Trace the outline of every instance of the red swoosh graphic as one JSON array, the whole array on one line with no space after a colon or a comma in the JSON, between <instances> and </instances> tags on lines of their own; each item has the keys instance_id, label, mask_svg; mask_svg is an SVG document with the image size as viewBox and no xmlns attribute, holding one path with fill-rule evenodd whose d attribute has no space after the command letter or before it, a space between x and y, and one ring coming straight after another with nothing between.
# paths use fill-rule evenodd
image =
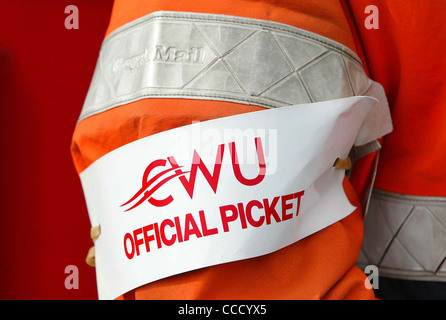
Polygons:
<instances>
[{"instance_id":1,"label":"red swoosh graphic","mask_svg":"<svg viewBox=\"0 0 446 320\"><path fill-rule=\"evenodd\" d=\"M136 195L132 197L132 199L125 203L123 206L127 204L132 201L145 191L144 196L134 205L125 211L126 212L133 209L141 204L146 200L156 191L162 186L169 181L174 178L185 174L191 172L189 171L183 172L181 171L177 172L173 175L166 178L162 180L151 189L147 191L146 191L149 186L155 179L163 174L178 168L172 168L164 171L159 174L153 178L135 194Z\"/></svg>"},{"instance_id":2,"label":"red swoosh graphic","mask_svg":"<svg viewBox=\"0 0 446 320\"><path fill-rule=\"evenodd\" d=\"M142 188L129 200L125 203L121 205L121 207L126 205L133 201L147 189L148 189L153 182L163 175L178 168L171 168L163 171L154 176L154 177L147 182L143 184Z\"/></svg>"}]
</instances>

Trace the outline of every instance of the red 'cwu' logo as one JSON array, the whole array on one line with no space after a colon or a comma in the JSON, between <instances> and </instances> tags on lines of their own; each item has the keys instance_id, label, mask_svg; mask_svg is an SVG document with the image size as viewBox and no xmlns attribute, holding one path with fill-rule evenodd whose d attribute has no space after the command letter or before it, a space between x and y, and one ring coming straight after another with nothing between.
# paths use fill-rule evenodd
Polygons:
<instances>
[{"instance_id":1,"label":"red 'cwu' logo","mask_svg":"<svg viewBox=\"0 0 446 320\"><path fill-rule=\"evenodd\" d=\"M194 152L190 171L183 171L183 166L178 165L174 157L171 156L166 159L159 159L152 162L148 165L144 172L142 180L142 186L128 201L121 205L121 207L132 205L124 211L130 211L147 201L154 206L161 207L169 205L174 199L171 194L164 199L156 199L152 195L165 184L177 177L192 200L193 200L195 183L198 170L200 170L214 193L216 193L220 175L223 157L225 149L225 144L219 144L217 151L217 155L212 174L210 172L195 149ZM237 180L243 185L252 186L256 185L263 181L266 171L265 157L261 138L257 137L255 140L255 145L258 159L259 171L257 177L250 179L245 178L241 172L235 142L228 143L234 175ZM167 163L171 166L149 179L149 176L153 169L160 167L166 167ZM189 179L184 176L189 173ZM156 185L155 182L162 178Z\"/></svg>"}]
</instances>

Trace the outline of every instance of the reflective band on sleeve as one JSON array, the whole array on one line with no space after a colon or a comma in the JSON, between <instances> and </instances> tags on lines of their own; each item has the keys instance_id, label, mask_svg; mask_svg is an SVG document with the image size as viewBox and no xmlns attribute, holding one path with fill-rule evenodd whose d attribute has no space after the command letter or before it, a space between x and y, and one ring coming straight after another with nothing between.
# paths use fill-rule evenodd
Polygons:
<instances>
[{"instance_id":1,"label":"reflective band on sleeve","mask_svg":"<svg viewBox=\"0 0 446 320\"><path fill-rule=\"evenodd\" d=\"M372 194L369 210L365 219L364 239L358 265L363 268L368 265L374 265L378 267L380 276L410 280L446 282L446 197L433 197L404 195L375 189Z\"/></svg>"},{"instance_id":2,"label":"reflective band on sleeve","mask_svg":"<svg viewBox=\"0 0 446 320\"><path fill-rule=\"evenodd\" d=\"M116 30L104 40L93 79L80 116L80 120L92 115L144 98L185 98L228 101L271 108L361 95L374 96L373 86L378 86L366 76L360 60L355 53L343 45L314 33L276 22L222 15L178 12L155 12L132 22ZM383 120L374 118L380 125L389 123L384 101L381 113L387 117Z\"/></svg>"},{"instance_id":3,"label":"reflective band on sleeve","mask_svg":"<svg viewBox=\"0 0 446 320\"><path fill-rule=\"evenodd\" d=\"M80 174L92 226L100 226L101 234L95 242L98 291L100 299L111 299L139 286L173 275L208 266L255 257L276 251L318 231L349 215L354 209L345 195L342 184L346 172L332 167L337 158L346 158L360 132L364 120L377 104L377 100L369 97L353 97L342 99L266 110L217 119L173 129L138 140L106 154Z\"/></svg>"}]
</instances>

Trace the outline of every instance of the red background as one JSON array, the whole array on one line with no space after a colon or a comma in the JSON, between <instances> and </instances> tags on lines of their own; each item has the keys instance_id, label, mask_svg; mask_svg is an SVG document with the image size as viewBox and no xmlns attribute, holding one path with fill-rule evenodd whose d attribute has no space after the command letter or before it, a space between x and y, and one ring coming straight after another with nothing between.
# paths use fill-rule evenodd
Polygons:
<instances>
[{"instance_id":1,"label":"red background","mask_svg":"<svg viewBox=\"0 0 446 320\"><path fill-rule=\"evenodd\" d=\"M1 243L0 278L0 299L97 299L95 271L85 263L86 254L92 243L89 234L90 225L80 182L72 161L70 151L71 137L91 80L99 50L110 16L112 0L89 0L72 2L56 0L35 1L15 0L0 2L0 144L1 148L0 239ZM65 7L72 4L79 8L79 29L67 30L64 25L65 17ZM66 276L65 267L69 265L76 265L79 271L79 289L66 290L64 283Z\"/></svg>"}]
</instances>

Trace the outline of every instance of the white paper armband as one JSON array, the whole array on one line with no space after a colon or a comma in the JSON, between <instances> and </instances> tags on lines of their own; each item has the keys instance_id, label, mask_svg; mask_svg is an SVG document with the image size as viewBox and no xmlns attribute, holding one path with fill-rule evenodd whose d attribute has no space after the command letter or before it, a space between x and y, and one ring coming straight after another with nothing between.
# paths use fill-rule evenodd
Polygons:
<instances>
[{"instance_id":1,"label":"white paper armband","mask_svg":"<svg viewBox=\"0 0 446 320\"><path fill-rule=\"evenodd\" d=\"M364 120L378 101L369 97L352 97L337 100L265 110L202 122L170 130L141 139L123 146L103 156L80 174L92 226L101 225L101 234L96 241L96 267L99 299L112 299L139 286L167 277L203 267L260 256L276 251L318 231L342 219L354 211L344 192L342 185L345 171L333 168L335 159L347 157L359 134Z\"/></svg>"}]
</instances>

